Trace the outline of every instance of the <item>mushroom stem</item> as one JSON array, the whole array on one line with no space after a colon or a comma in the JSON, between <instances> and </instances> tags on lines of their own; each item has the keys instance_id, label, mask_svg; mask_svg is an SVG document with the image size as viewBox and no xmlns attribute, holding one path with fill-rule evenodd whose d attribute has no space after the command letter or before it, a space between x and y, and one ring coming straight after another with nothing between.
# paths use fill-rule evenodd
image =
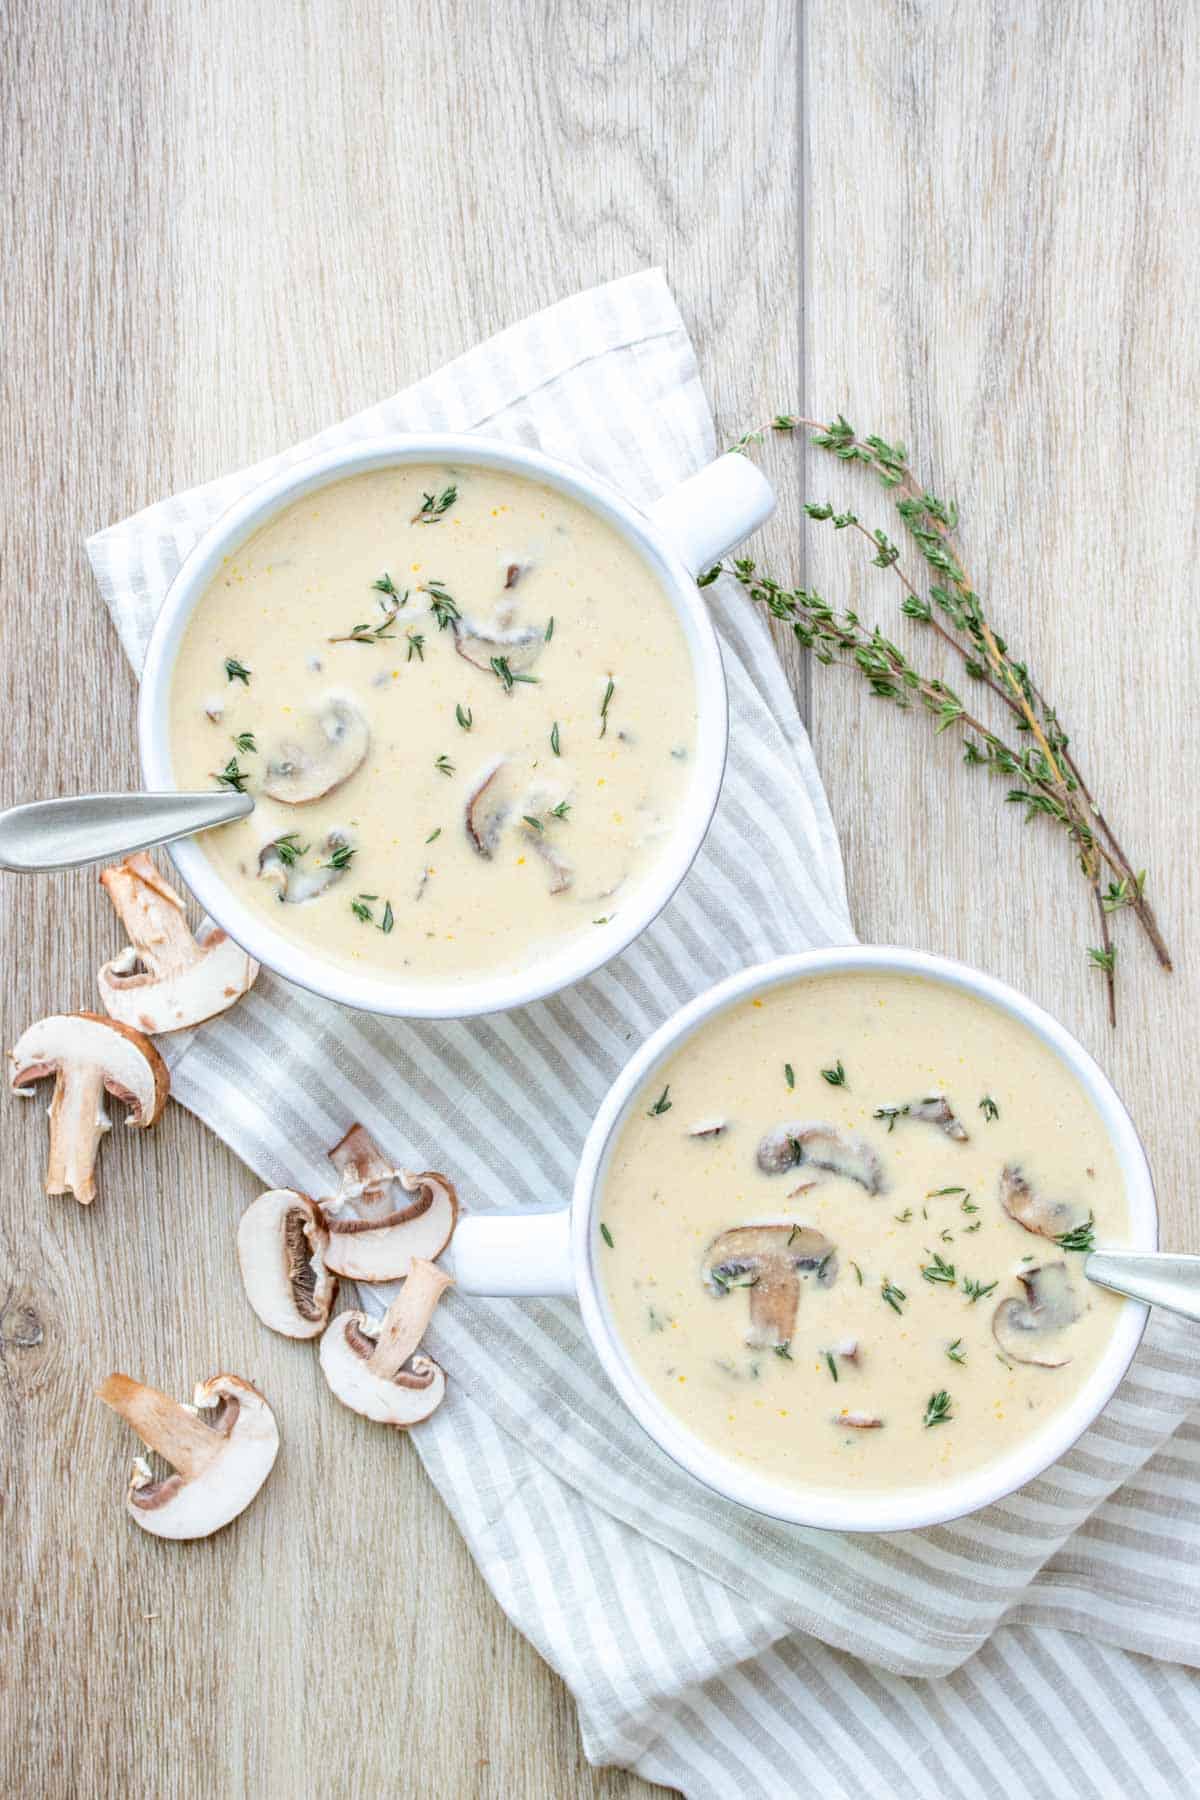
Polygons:
<instances>
[{"instance_id":1,"label":"mushroom stem","mask_svg":"<svg viewBox=\"0 0 1200 1800\"><path fill-rule=\"evenodd\" d=\"M45 1191L50 1196L73 1194L80 1203L90 1204L97 1192L94 1172L99 1142L111 1127L104 1099L104 1070L88 1064L64 1064L59 1069L49 1110L50 1139Z\"/></svg>"},{"instance_id":2,"label":"mushroom stem","mask_svg":"<svg viewBox=\"0 0 1200 1800\"><path fill-rule=\"evenodd\" d=\"M114 1373L105 1380L97 1391L98 1397L115 1411L130 1425L149 1448L164 1459L186 1480L191 1480L205 1472L222 1453L223 1435L220 1429L201 1423L194 1411L152 1387L138 1382L124 1374Z\"/></svg>"},{"instance_id":3,"label":"mushroom stem","mask_svg":"<svg viewBox=\"0 0 1200 1800\"><path fill-rule=\"evenodd\" d=\"M431 1262L414 1258L402 1292L385 1315L375 1349L368 1360L367 1368L381 1379L393 1378L418 1348L443 1292L453 1284L453 1279Z\"/></svg>"}]
</instances>

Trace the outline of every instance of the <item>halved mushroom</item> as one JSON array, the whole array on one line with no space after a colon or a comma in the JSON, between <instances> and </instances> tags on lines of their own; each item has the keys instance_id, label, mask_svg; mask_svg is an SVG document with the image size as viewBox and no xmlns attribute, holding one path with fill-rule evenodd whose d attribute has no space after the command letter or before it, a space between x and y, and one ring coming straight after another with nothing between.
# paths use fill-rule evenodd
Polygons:
<instances>
[{"instance_id":1,"label":"halved mushroom","mask_svg":"<svg viewBox=\"0 0 1200 1800\"><path fill-rule=\"evenodd\" d=\"M443 1291L453 1283L451 1278L429 1261L414 1260L402 1292L379 1324L373 1324L360 1312L344 1312L335 1318L321 1339L320 1358L323 1373L334 1394L345 1406L375 1421L405 1429L431 1415L446 1392L444 1372L430 1358L415 1354Z\"/></svg>"},{"instance_id":2,"label":"halved mushroom","mask_svg":"<svg viewBox=\"0 0 1200 1800\"><path fill-rule=\"evenodd\" d=\"M258 859L258 877L271 882L277 887L279 902L290 904L301 904L318 897L344 878L350 866L348 861L336 854L349 848L349 840L342 831L335 829L328 833L318 848L325 858L309 865L302 861L310 846L297 847L292 841L296 834L288 834L282 839L273 840L263 846Z\"/></svg>"},{"instance_id":3,"label":"halved mushroom","mask_svg":"<svg viewBox=\"0 0 1200 1800\"><path fill-rule=\"evenodd\" d=\"M213 928L202 941L195 938L188 927L184 900L162 877L147 853L141 851L102 871L99 878L130 938L130 948L100 968L98 980L102 1002L111 1018L150 1034L183 1030L229 1009L251 988L260 966L220 928Z\"/></svg>"},{"instance_id":4,"label":"halved mushroom","mask_svg":"<svg viewBox=\"0 0 1200 1800\"><path fill-rule=\"evenodd\" d=\"M735 1288L748 1288L751 1326L744 1341L752 1347L781 1347L791 1340L799 1301L801 1277L814 1274L820 1286L830 1287L837 1275L836 1247L814 1227L777 1223L751 1225L729 1229L710 1242L702 1263L702 1277L712 1292L722 1297Z\"/></svg>"},{"instance_id":5,"label":"halved mushroom","mask_svg":"<svg viewBox=\"0 0 1200 1800\"><path fill-rule=\"evenodd\" d=\"M1000 1301L993 1316L993 1335L1002 1352L1015 1361L1051 1368L1063 1366L1071 1360L1071 1353L1063 1351L1061 1334L1079 1318L1081 1309L1063 1261L1027 1269L1016 1276L1027 1296L1023 1301L1013 1297Z\"/></svg>"},{"instance_id":6,"label":"halved mushroom","mask_svg":"<svg viewBox=\"0 0 1200 1800\"><path fill-rule=\"evenodd\" d=\"M999 1195L1003 1210L1028 1232L1055 1240L1085 1223L1085 1216L1081 1209L1064 1202L1053 1201L1036 1191L1018 1166L1008 1164L1001 1171Z\"/></svg>"},{"instance_id":7,"label":"halved mushroom","mask_svg":"<svg viewBox=\"0 0 1200 1800\"><path fill-rule=\"evenodd\" d=\"M233 1520L250 1504L271 1471L279 1446L278 1428L269 1404L251 1384L232 1374L219 1374L196 1387L191 1407L118 1372L108 1377L98 1390L98 1397L122 1416L148 1447L173 1465L174 1473L157 1480L142 1457L135 1458L125 1509L144 1530L161 1537L182 1540L208 1536ZM212 1410L211 1423L204 1423L200 1414Z\"/></svg>"},{"instance_id":8,"label":"halved mushroom","mask_svg":"<svg viewBox=\"0 0 1200 1800\"><path fill-rule=\"evenodd\" d=\"M127 1125L146 1129L162 1114L171 1082L165 1062L146 1036L123 1023L89 1012L50 1016L27 1029L9 1054L11 1090L21 1098L32 1098L34 1084L53 1074L56 1082L49 1110L50 1147L45 1189L48 1195L72 1194L83 1204L91 1203L96 1193L94 1170L100 1139L111 1127L104 1099L106 1091L128 1107Z\"/></svg>"},{"instance_id":9,"label":"halved mushroom","mask_svg":"<svg viewBox=\"0 0 1200 1800\"><path fill-rule=\"evenodd\" d=\"M401 1169L398 1173L399 1184L405 1193L418 1196L409 1204L364 1218L342 1211L344 1200L321 1203L322 1220L329 1237L324 1253L326 1266L337 1274L360 1281L379 1282L405 1278L416 1259L434 1260L446 1248L457 1224L458 1204L455 1189L446 1176L432 1170L419 1173Z\"/></svg>"},{"instance_id":10,"label":"halved mushroom","mask_svg":"<svg viewBox=\"0 0 1200 1800\"><path fill-rule=\"evenodd\" d=\"M466 618L459 618L453 622L455 645L459 655L476 667L491 672L494 659L504 658L513 676L526 673L536 664L545 642L545 628L505 626L499 623L484 627Z\"/></svg>"},{"instance_id":11,"label":"halved mushroom","mask_svg":"<svg viewBox=\"0 0 1200 1800\"><path fill-rule=\"evenodd\" d=\"M873 1430L882 1428L884 1423L881 1417L866 1412L845 1410L833 1416L833 1423L858 1430Z\"/></svg>"},{"instance_id":12,"label":"halved mushroom","mask_svg":"<svg viewBox=\"0 0 1200 1800\"><path fill-rule=\"evenodd\" d=\"M869 1194L876 1195L884 1191L886 1184L882 1160L871 1145L862 1140L849 1140L830 1124L809 1121L782 1123L763 1136L758 1146L757 1163L762 1173L769 1175L782 1174L800 1165L807 1165L832 1175L840 1176L862 1186Z\"/></svg>"},{"instance_id":13,"label":"halved mushroom","mask_svg":"<svg viewBox=\"0 0 1200 1800\"><path fill-rule=\"evenodd\" d=\"M465 824L468 837L477 853L490 860L499 845L501 830L515 807L515 797L510 766L506 758L500 757L488 766L476 782L468 796L465 809Z\"/></svg>"},{"instance_id":14,"label":"halved mushroom","mask_svg":"<svg viewBox=\"0 0 1200 1800\"><path fill-rule=\"evenodd\" d=\"M263 792L279 801L295 805L314 801L344 783L361 765L369 749L370 735L366 721L353 699L333 692L309 712L301 730L278 745L268 756Z\"/></svg>"},{"instance_id":15,"label":"halved mushroom","mask_svg":"<svg viewBox=\"0 0 1200 1800\"><path fill-rule=\"evenodd\" d=\"M264 1192L246 1208L239 1222L237 1234L238 1258L247 1298L264 1325L291 1338L308 1339L319 1336L326 1326L338 1286L336 1277L328 1272L324 1257L329 1237L318 1209L310 1197L289 1188Z\"/></svg>"},{"instance_id":16,"label":"halved mushroom","mask_svg":"<svg viewBox=\"0 0 1200 1800\"><path fill-rule=\"evenodd\" d=\"M962 1142L968 1141L969 1134L952 1110L945 1095L934 1093L908 1105L907 1115L910 1119L934 1125L955 1141Z\"/></svg>"}]
</instances>

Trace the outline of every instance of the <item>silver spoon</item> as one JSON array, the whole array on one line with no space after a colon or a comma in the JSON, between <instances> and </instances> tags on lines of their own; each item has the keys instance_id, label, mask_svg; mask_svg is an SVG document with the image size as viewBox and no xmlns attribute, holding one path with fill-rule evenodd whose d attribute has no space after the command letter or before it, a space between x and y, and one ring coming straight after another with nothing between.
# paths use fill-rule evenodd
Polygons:
<instances>
[{"instance_id":1,"label":"silver spoon","mask_svg":"<svg viewBox=\"0 0 1200 1800\"><path fill-rule=\"evenodd\" d=\"M132 852L167 843L248 815L255 805L249 793L209 791L192 793L174 792L81 795L19 805L0 813L0 869L23 872L45 872L116 859Z\"/></svg>"},{"instance_id":2,"label":"silver spoon","mask_svg":"<svg viewBox=\"0 0 1200 1800\"><path fill-rule=\"evenodd\" d=\"M1200 1322L1200 1256L1169 1253L1149 1253L1100 1249L1089 1254L1084 1264L1084 1276L1100 1285L1132 1298Z\"/></svg>"}]
</instances>

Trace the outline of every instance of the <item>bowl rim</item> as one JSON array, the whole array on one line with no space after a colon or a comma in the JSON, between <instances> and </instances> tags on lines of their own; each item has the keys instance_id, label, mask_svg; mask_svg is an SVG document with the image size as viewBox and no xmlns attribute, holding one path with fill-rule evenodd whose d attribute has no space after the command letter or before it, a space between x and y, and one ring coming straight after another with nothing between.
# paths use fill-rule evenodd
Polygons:
<instances>
[{"instance_id":1,"label":"bowl rim","mask_svg":"<svg viewBox=\"0 0 1200 1800\"><path fill-rule=\"evenodd\" d=\"M366 438L304 458L257 485L210 524L181 564L156 619L142 670L137 715L140 760L145 787L154 791L177 791L170 753L169 710L172 675L186 625L223 560L287 506L328 484L373 470L413 463L450 461L513 473L540 482L577 501L614 528L636 550L657 580L683 630L695 685L696 729L691 782L669 841L611 920L594 933L571 940L522 969L439 982L383 978L378 972L343 969L279 933L228 886L195 839L181 839L168 849L180 877L209 915L255 959L298 986L343 1005L405 1018L462 1019L530 1004L587 977L627 949L657 917L687 875L707 835L721 790L728 751L729 716L727 688L716 630L696 581L653 520L601 478L543 453L484 435L406 432Z\"/></svg>"},{"instance_id":2,"label":"bowl rim","mask_svg":"<svg viewBox=\"0 0 1200 1800\"><path fill-rule=\"evenodd\" d=\"M1059 1461L1104 1410L1129 1368L1144 1333L1149 1307L1127 1298L1116 1315L1110 1341L1099 1363L1069 1403L1027 1440L999 1460L936 1488L848 1494L826 1489L798 1490L736 1467L676 1419L649 1390L615 1333L597 1266L601 1254L598 1213L609 1155L632 1103L660 1065L709 1019L755 994L800 980L846 973L881 971L929 979L976 996L1028 1027L1075 1074L1099 1114L1120 1163L1128 1197L1130 1249L1155 1250L1159 1239L1155 1189L1144 1147L1123 1101L1097 1062L1051 1014L1007 984L955 959L899 946L856 945L789 953L737 972L685 1005L644 1042L616 1079L596 1115L579 1162L571 1208L572 1259L583 1322L608 1377L634 1418L669 1457L706 1487L753 1512L785 1523L832 1530L872 1533L923 1529L953 1521L1007 1497Z\"/></svg>"}]
</instances>

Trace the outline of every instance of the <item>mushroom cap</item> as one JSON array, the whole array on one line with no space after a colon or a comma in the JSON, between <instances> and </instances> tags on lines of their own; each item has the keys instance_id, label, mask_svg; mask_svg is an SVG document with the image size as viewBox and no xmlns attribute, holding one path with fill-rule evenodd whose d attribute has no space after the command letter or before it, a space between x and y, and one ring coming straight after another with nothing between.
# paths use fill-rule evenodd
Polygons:
<instances>
[{"instance_id":1,"label":"mushroom cap","mask_svg":"<svg viewBox=\"0 0 1200 1800\"><path fill-rule=\"evenodd\" d=\"M545 628L495 625L484 627L469 619L461 617L452 623L457 653L478 668L490 672L493 658L505 657L513 674L527 673L538 660L545 643Z\"/></svg>"},{"instance_id":2,"label":"mushroom cap","mask_svg":"<svg viewBox=\"0 0 1200 1800\"><path fill-rule=\"evenodd\" d=\"M99 878L124 925L132 946L100 968L98 980L102 1001L110 1017L144 1032L157 1033L186 1029L228 1009L247 991L257 977L259 965L220 928L213 928L201 939L194 938L187 924L184 900L160 874L150 857L141 851L102 871Z\"/></svg>"},{"instance_id":3,"label":"mushroom cap","mask_svg":"<svg viewBox=\"0 0 1200 1800\"><path fill-rule=\"evenodd\" d=\"M108 1377L98 1396L124 1416L152 1447L171 1459L171 1434L179 1432L180 1459L192 1463L192 1470L154 1479L142 1458L136 1459L126 1498L126 1509L141 1528L158 1537L181 1540L205 1537L227 1525L249 1505L273 1468L280 1443L273 1411L258 1390L238 1376L221 1373L195 1387L192 1411L119 1374ZM200 1424L198 1415L213 1410L211 1424ZM212 1444L203 1440L211 1432Z\"/></svg>"},{"instance_id":4,"label":"mushroom cap","mask_svg":"<svg viewBox=\"0 0 1200 1800\"><path fill-rule=\"evenodd\" d=\"M1071 1231L1084 1222L1081 1210L1066 1203L1048 1199L1032 1186L1019 1165L1006 1165L1000 1175L1000 1201L1004 1212L1028 1232L1053 1239Z\"/></svg>"},{"instance_id":5,"label":"mushroom cap","mask_svg":"<svg viewBox=\"0 0 1200 1800\"><path fill-rule=\"evenodd\" d=\"M340 1313L325 1331L320 1344L320 1363L329 1387L342 1404L373 1421L405 1429L431 1415L445 1395L445 1375L438 1365L425 1355L413 1355L406 1366L390 1377L381 1376L370 1369L368 1360L374 1351L376 1327L370 1324L361 1312Z\"/></svg>"},{"instance_id":6,"label":"mushroom cap","mask_svg":"<svg viewBox=\"0 0 1200 1800\"><path fill-rule=\"evenodd\" d=\"M874 1147L865 1141L845 1138L834 1125L817 1121L793 1121L779 1124L761 1138L757 1152L757 1166L764 1175L779 1175L802 1164L852 1181L874 1196L884 1192L887 1186L882 1160Z\"/></svg>"},{"instance_id":7,"label":"mushroom cap","mask_svg":"<svg viewBox=\"0 0 1200 1800\"><path fill-rule=\"evenodd\" d=\"M170 1090L169 1071L156 1049L141 1032L116 1020L87 1011L63 1015L51 1015L26 1029L9 1054L11 1091L28 1095L33 1083L68 1068L88 1066L100 1070L104 1089L128 1107L127 1125L140 1128L150 1127L161 1114Z\"/></svg>"},{"instance_id":8,"label":"mushroom cap","mask_svg":"<svg viewBox=\"0 0 1200 1800\"><path fill-rule=\"evenodd\" d=\"M324 1254L326 1266L337 1274L360 1281L377 1282L406 1278L415 1258L433 1262L447 1246L458 1222L458 1204L455 1189L446 1176L433 1170L418 1173L402 1169L398 1180L405 1193L417 1195L410 1205L367 1218L338 1215L326 1202L321 1210L328 1239Z\"/></svg>"},{"instance_id":9,"label":"mushroom cap","mask_svg":"<svg viewBox=\"0 0 1200 1800\"><path fill-rule=\"evenodd\" d=\"M263 791L272 798L288 804L302 804L316 800L345 782L360 766L368 752L370 737L367 722L354 700L345 694L329 693L310 711L297 733L279 744L269 755Z\"/></svg>"},{"instance_id":10,"label":"mushroom cap","mask_svg":"<svg viewBox=\"0 0 1200 1800\"><path fill-rule=\"evenodd\" d=\"M999 1303L993 1316L993 1335L1002 1352L1015 1361L1051 1368L1060 1367L1071 1361L1071 1353L1063 1347L1063 1333L1080 1317L1080 1306L1063 1260L1028 1269L1017 1276L1025 1291L1026 1299L1007 1298Z\"/></svg>"},{"instance_id":11,"label":"mushroom cap","mask_svg":"<svg viewBox=\"0 0 1200 1800\"><path fill-rule=\"evenodd\" d=\"M327 1270L324 1255L328 1236L318 1208L309 1197L292 1189L268 1190L247 1206L237 1226L237 1252L247 1299L265 1326L296 1340L318 1337L326 1326L339 1283Z\"/></svg>"}]
</instances>

